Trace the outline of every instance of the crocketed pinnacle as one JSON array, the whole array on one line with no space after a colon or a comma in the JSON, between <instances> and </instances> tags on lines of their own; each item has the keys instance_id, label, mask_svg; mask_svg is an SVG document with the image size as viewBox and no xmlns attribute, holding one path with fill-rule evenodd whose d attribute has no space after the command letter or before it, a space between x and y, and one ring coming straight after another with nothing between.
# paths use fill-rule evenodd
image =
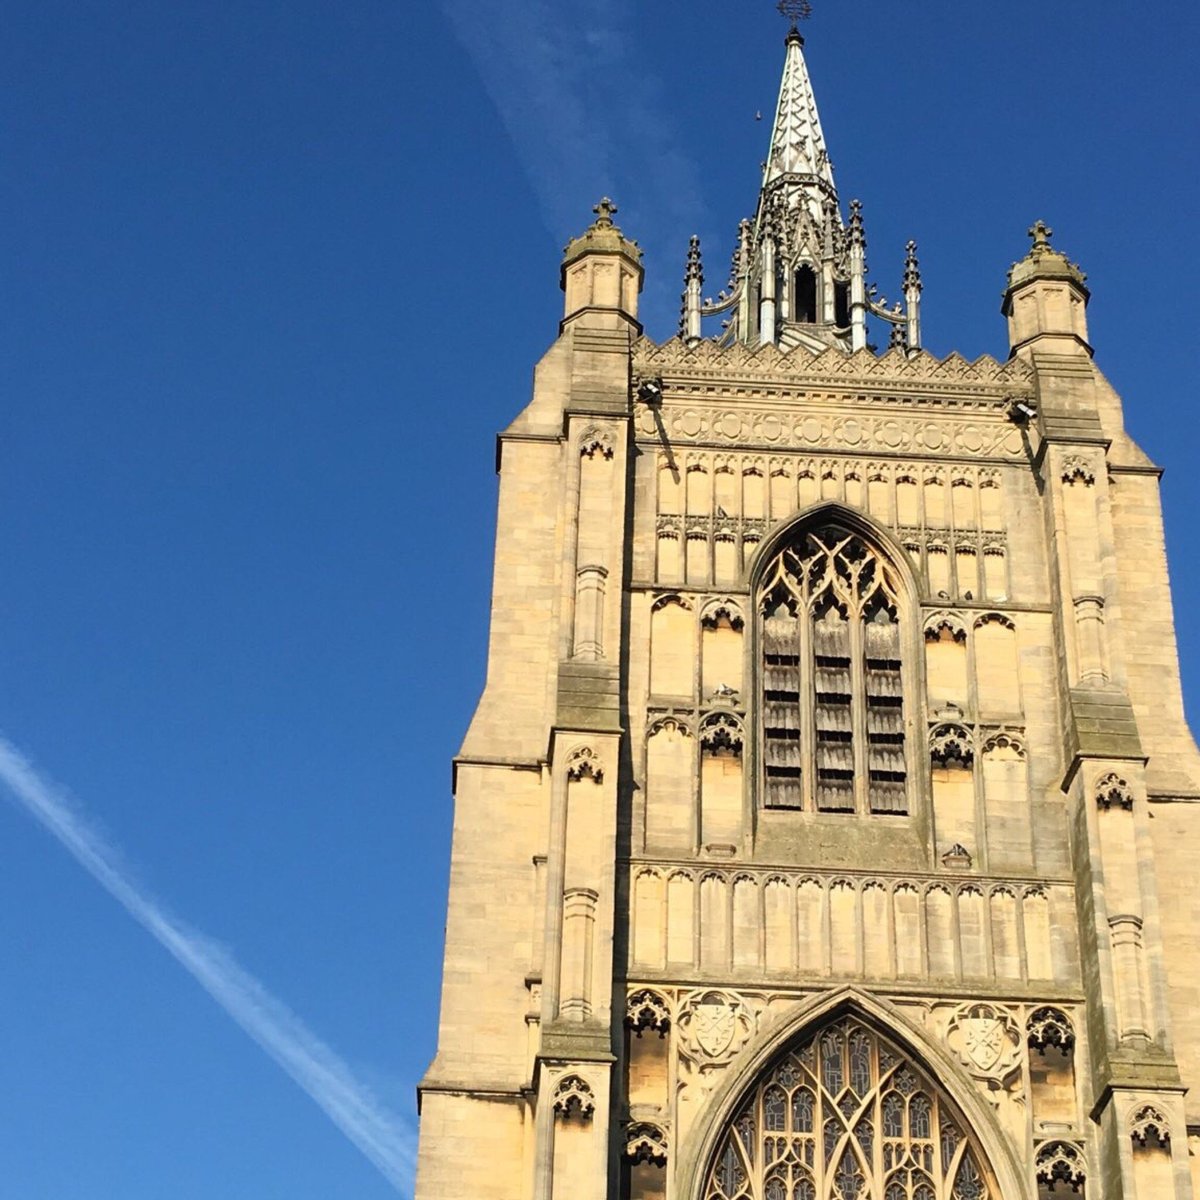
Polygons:
<instances>
[{"instance_id":1,"label":"crocketed pinnacle","mask_svg":"<svg viewBox=\"0 0 1200 1200\"><path fill-rule=\"evenodd\" d=\"M830 196L836 197L832 168L827 152L814 94L803 52L803 38L794 30L787 36L785 66L763 183L764 190L786 176L797 176L818 182L826 187Z\"/></svg>"}]
</instances>

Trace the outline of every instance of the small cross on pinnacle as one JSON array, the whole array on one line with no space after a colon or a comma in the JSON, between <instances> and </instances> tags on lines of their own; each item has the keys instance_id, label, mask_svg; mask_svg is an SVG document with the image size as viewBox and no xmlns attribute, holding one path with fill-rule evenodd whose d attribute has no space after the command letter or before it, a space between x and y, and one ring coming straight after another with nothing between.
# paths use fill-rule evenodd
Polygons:
<instances>
[{"instance_id":1,"label":"small cross on pinnacle","mask_svg":"<svg viewBox=\"0 0 1200 1200\"><path fill-rule=\"evenodd\" d=\"M1043 220L1039 220L1027 231L1033 242L1033 252L1040 252L1049 248L1049 240L1053 235L1053 231Z\"/></svg>"},{"instance_id":2,"label":"small cross on pinnacle","mask_svg":"<svg viewBox=\"0 0 1200 1200\"><path fill-rule=\"evenodd\" d=\"M595 226L605 228L612 227L614 223L612 217L619 210L609 197L604 196L592 210L597 216Z\"/></svg>"},{"instance_id":3,"label":"small cross on pinnacle","mask_svg":"<svg viewBox=\"0 0 1200 1200\"><path fill-rule=\"evenodd\" d=\"M779 0L777 8L781 15L790 21L791 31L798 31L798 21L811 17L812 11L811 0Z\"/></svg>"}]
</instances>

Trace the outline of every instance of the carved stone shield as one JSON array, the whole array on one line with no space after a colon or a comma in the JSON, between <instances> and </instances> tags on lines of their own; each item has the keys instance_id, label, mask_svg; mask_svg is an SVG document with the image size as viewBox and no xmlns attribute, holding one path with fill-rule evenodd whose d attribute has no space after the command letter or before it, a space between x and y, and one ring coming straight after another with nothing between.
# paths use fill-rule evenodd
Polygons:
<instances>
[{"instance_id":1,"label":"carved stone shield","mask_svg":"<svg viewBox=\"0 0 1200 1200\"><path fill-rule=\"evenodd\" d=\"M969 1017L960 1021L964 1037L964 1048L972 1063L982 1072L991 1072L998 1065L1006 1047L1005 1028L1003 1022L993 1017Z\"/></svg>"},{"instance_id":2,"label":"carved stone shield","mask_svg":"<svg viewBox=\"0 0 1200 1200\"><path fill-rule=\"evenodd\" d=\"M947 1030L949 1044L964 1064L980 1077L1005 1076L1017 1066L1022 1038L1020 1031L1009 1012L1004 1007L983 1003L961 1005L950 1019Z\"/></svg>"},{"instance_id":3,"label":"carved stone shield","mask_svg":"<svg viewBox=\"0 0 1200 1200\"><path fill-rule=\"evenodd\" d=\"M736 1017L733 1008L720 997L710 996L694 1008L693 1027L695 1040L700 1049L711 1058L720 1058L728 1051L733 1041L736 1029Z\"/></svg>"}]
</instances>

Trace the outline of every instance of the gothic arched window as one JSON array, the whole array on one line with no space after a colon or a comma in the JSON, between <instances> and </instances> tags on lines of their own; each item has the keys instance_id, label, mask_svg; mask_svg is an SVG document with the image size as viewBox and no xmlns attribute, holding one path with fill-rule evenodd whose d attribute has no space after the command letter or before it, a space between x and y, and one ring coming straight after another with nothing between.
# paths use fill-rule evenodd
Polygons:
<instances>
[{"instance_id":1,"label":"gothic arched window","mask_svg":"<svg viewBox=\"0 0 1200 1200\"><path fill-rule=\"evenodd\" d=\"M720 1139L706 1178L703 1200L999 1200L981 1152L963 1120L936 1084L895 1046L852 1017L830 1025L783 1054L755 1084Z\"/></svg>"},{"instance_id":2,"label":"gothic arched window","mask_svg":"<svg viewBox=\"0 0 1200 1200\"><path fill-rule=\"evenodd\" d=\"M906 814L908 809L905 731L897 577L893 566L858 533L829 524L800 531L767 564L758 593L761 662L760 729L766 807L849 813Z\"/></svg>"}]
</instances>

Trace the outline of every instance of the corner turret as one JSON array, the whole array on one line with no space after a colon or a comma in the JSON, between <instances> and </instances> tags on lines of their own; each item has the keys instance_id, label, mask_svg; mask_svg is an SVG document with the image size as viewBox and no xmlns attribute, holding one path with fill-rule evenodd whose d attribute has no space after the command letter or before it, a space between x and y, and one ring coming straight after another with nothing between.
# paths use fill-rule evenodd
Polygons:
<instances>
[{"instance_id":1,"label":"corner turret","mask_svg":"<svg viewBox=\"0 0 1200 1200\"><path fill-rule=\"evenodd\" d=\"M1084 272L1050 244L1053 231L1040 219L1027 231L1033 243L1028 255L1010 268L1001 310L1007 320L1011 355L1030 355L1036 349L1062 354L1093 354L1088 339L1086 309L1090 296Z\"/></svg>"},{"instance_id":2,"label":"corner turret","mask_svg":"<svg viewBox=\"0 0 1200 1200\"><path fill-rule=\"evenodd\" d=\"M597 218L583 234L569 242L565 249L560 278L565 297L563 328L571 324L582 322L603 327L615 327L613 318L631 324L640 332L638 321L638 298L643 282L642 251L635 241L627 239L612 219L618 208L607 196L593 208Z\"/></svg>"}]
</instances>

